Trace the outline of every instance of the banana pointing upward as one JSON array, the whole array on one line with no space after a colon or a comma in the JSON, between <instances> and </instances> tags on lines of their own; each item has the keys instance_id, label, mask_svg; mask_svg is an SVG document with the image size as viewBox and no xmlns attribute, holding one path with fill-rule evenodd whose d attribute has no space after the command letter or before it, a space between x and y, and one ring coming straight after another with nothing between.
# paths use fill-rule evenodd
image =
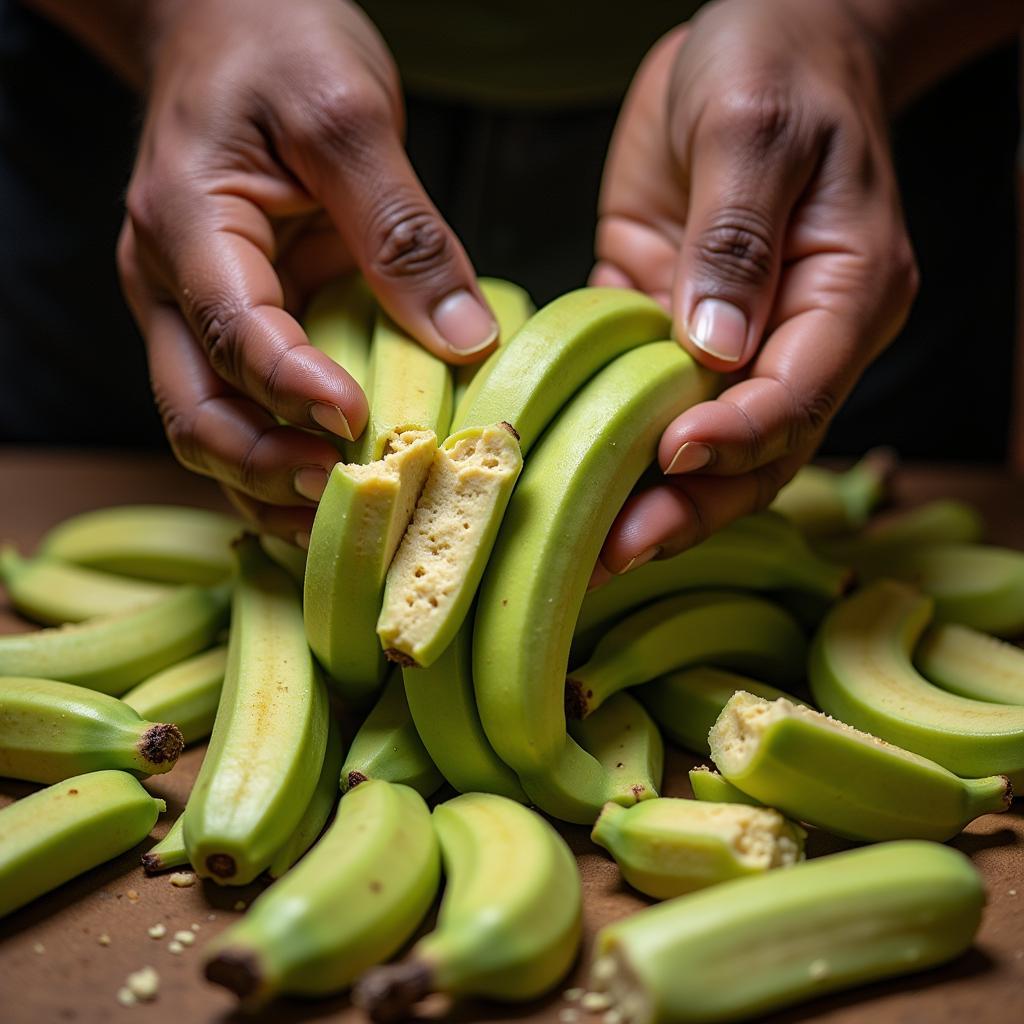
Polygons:
<instances>
[{"instance_id":1,"label":"banana pointing upward","mask_svg":"<svg viewBox=\"0 0 1024 1024\"><path fill-rule=\"evenodd\" d=\"M517 1002L533 999L548 991L564 977L576 957L581 935L582 892L576 861L564 840L545 819L514 801L492 794L471 793L440 804L432 814L443 857L446 885L435 930L417 942L403 962L374 969L357 984L353 1002L367 1009L375 1021L404 1020L411 1005L431 992L481 996Z\"/></svg>"}]
</instances>

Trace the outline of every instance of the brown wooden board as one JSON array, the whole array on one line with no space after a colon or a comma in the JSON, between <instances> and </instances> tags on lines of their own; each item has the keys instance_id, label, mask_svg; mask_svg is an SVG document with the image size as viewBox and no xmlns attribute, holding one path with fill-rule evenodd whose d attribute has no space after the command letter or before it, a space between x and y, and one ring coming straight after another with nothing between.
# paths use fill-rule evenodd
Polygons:
<instances>
[{"instance_id":1,"label":"brown wooden board","mask_svg":"<svg viewBox=\"0 0 1024 1024\"><path fill-rule=\"evenodd\" d=\"M139 867L139 855L161 836L181 809L203 754L200 746L186 752L173 772L145 784L168 802L168 811L140 847L84 875L0 921L0 1022L7 1024L125 1020L197 1024L233 1019L233 996L203 981L198 967L202 944L237 917L236 902L251 902L263 884L231 889L200 883L191 888L174 888L166 877L146 878ZM830 1024L1007 1023L1024 1021L1024 817L1020 801L1010 813L980 819L952 844L970 855L987 880L989 903L976 947L950 966L814 1002L770 1018L770 1022L826 1022ZM227 507L215 486L188 474L164 458L0 449L0 539L13 541L27 554L47 528L76 511L118 503L159 502ZM1024 484L992 470L905 467L895 480L896 501L907 506L939 495L974 500L988 518L990 540L1024 548ZM585 828L559 826L578 856L584 886L586 946L600 926L649 902L626 888L609 856L590 842ZM555 1024L566 1004L558 991L546 1000L516 1008L475 1003L459 1006L444 1018L457 1021L520 1021ZM320 1001L279 1001L251 1020L260 1022L359 1021L363 1018L343 997ZM157 1001L123 1009L114 996L128 974L148 964L157 969L162 982ZM665 795L689 796L685 773L697 760L684 751L668 750ZM171 934L198 924L197 943L177 956L167 950ZM812 831L808 851L813 857L849 845ZM37 787L0 779L0 806ZM0 633L28 628L7 608L0 592ZM169 934L159 941L148 937L147 928L163 922ZM563 988L582 982L587 949L579 966ZM598 1024L600 1016L581 1015L580 1024ZM110 945L100 945L101 933L110 936Z\"/></svg>"}]
</instances>

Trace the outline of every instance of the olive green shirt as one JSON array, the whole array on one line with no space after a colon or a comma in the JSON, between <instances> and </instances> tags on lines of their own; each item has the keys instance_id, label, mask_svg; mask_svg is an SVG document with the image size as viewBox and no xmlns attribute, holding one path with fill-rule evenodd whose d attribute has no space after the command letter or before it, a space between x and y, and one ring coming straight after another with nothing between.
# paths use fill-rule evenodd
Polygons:
<instances>
[{"instance_id":1,"label":"olive green shirt","mask_svg":"<svg viewBox=\"0 0 1024 1024\"><path fill-rule=\"evenodd\" d=\"M396 58L406 89L415 94L476 105L512 108L574 108L608 105L620 100L644 54L664 32L688 19L700 5L700 0L595 0L575 3L553 0L360 0L362 6L381 32Z\"/></svg>"}]
</instances>

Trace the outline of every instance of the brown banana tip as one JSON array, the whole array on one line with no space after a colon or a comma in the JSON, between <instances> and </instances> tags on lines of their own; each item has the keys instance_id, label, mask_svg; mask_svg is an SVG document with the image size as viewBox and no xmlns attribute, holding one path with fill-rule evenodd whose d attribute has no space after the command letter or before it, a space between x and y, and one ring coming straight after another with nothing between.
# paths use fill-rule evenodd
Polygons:
<instances>
[{"instance_id":1,"label":"brown banana tip","mask_svg":"<svg viewBox=\"0 0 1024 1024\"><path fill-rule=\"evenodd\" d=\"M178 727L170 723L159 723L151 726L145 731L138 745L141 756L148 764L156 766L165 765L168 771L175 763L184 747L184 739Z\"/></svg>"},{"instance_id":2,"label":"brown banana tip","mask_svg":"<svg viewBox=\"0 0 1024 1024\"><path fill-rule=\"evenodd\" d=\"M420 667L416 661L408 654L395 648L389 648L384 651L385 656L388 661L395 663L404 668L416 668Z\"/></svg>"},{"instance_id":3,"label":"brown banana tip","mask_svg":"<svg viewBox=\"0 0 1024 1024\"><path fill-rule=\"evenodd\" d=\"M519 433L512 424L506 421L500 421L499 426L507 431L515 438L517 442L521 441L521 437Z\"/></svg>"},{"instance_id":4,"label":"brown banana tip","mask_svg":"<svg viewBox=\"0 0 1024 1024\"><path fill-rule=\"evenodd\" d=\"M259 991L263 983L263 979L257 956L249 951L229 948L218 953L204 965L204 973L207 980L227 988L241 999L249 999Z\"/></svg>"},{"instance_id":5,"label":"brown banana tip","mask_svg":"<svg viewBox=\"0 0 1024 1024\"><path fill-rule=\"evenodd\" d=\"M208 870L214 875L219 878L233 878L237 871L237 866L235 860L231 855L223 853L215 853L207 856L205 863Z\"/></svg>"},{"instance_id":6,"label":"brown banana tip","mask_svg":"<svg viewBox=\"0 0 1024 1024\"><path fill-rule=\"evenodd\" d=\"M1014 800L1015 796L1012 780L1009 776L1003 775L1002 777L1005 781L1005 790L1004 799L1006 809L1010 809Z\"/></svg>"},{"instance_id":7,"label":"brown banana tip","mask_svg":"<svg viewBox=\"0 0 1024 1024\"><path fill-rule=\"evenodd\" d=\"M146 853L141 856L141 862L144 872L148 875L153 875L159 873L163 868L162 860L159 856L151 853Z\"/></svg>"},{"instance_id":8,"label":"brown banana tip","mask_svg":"<svg viewBox=\"0 0 1024 1024\"><path fill-rule=\"evenodd\" d=\"M433 991L431 968L422 962L411 961L403 963L381 966L371 970L360 979L353 990L352 1000L354 1005L366 1011L372 1020L378 1024L390 1024L407 1019L413 1006Z\"/></svg>"},{"instance_id":9,"label":"brown banana tip","mask_svg":"<svg viewBox=\"0 0 1024 1024\"><path fill-rule=\"evenodd\" d=\"M368 781L368 777L364 774L358 771L350 771L347 776L347 789L350 789L364 782Z\"/></svg>"},{"instance_id":10,"label":"brown banana tip","mask_svg":"<svg viewBox=\"0 0 1024 1024\"><path fill-rule=\"evenodd\" d=\"M581 683L577 680L570 677L566 679L564 700L566 718L572 720L581 720L587 717L589 710L589 698L593 695L591 690L585 691Z\"/></svg>"}]
</instances>

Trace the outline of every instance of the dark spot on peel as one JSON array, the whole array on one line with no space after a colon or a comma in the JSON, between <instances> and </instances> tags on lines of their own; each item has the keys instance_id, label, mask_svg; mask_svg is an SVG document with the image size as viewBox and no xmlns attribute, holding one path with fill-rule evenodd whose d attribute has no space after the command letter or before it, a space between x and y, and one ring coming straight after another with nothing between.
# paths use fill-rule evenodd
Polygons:
<instances>
[{"instance_id":1,"label":"dark spot on peel","mask_svg":"<svg viewBox=\"0 0 1024 1024\"><path fill-rule=\"evenodd\" d=\"M79 792L76 788L73 788L68 790L68 795L78 795L78 791Z\"/></svg>"},{"instance_id":2,"label":"dark spot on peel","mask_svg":"<svg viewBox=\"0 0 1024 1024\"><path fill-rule=\"evenodd\" d=\"M589 690L585 695L582 687L578 681L571 678L567 678L565 686L564 704L566 718L573 720L581 720L586 717L589 709L588 698L591 694Z\"/></svg>"},{"instance_id":3,"label":"dark spot on peel","mask_svg":"<svg viewBox=\"0 0 1024 1024\"><path fill-rule=\"evenodd\" d=\"M370 891L376 893L381 892L383 887L380 881L375 879L370 881L369 886Z\"/></svg>"},{"instance_id":4,"label":"dark spot on peel","mask_svg":"<svg viewBox=\"0 0 1024 1024\"><path fill-rule=\"evenodd\" d=\"M236 874L237 868L235 860L231 855L222 853L215 853L207 856L206 861L206 867L215 876L221 878L231 878Z\"/></svg>"},{"instance_id":5,"label":"dark spot on peel","mask_svg":"<svg viewBox=\"0 0 1024 1024\"><path fill-rule=\"evenodd\" d=\"M397 649L391 648L384 651L385 656L388 661L395 663L405 668L411 668L420 667L416 661L409 655Z\"/></svg>"}]
</instances>

